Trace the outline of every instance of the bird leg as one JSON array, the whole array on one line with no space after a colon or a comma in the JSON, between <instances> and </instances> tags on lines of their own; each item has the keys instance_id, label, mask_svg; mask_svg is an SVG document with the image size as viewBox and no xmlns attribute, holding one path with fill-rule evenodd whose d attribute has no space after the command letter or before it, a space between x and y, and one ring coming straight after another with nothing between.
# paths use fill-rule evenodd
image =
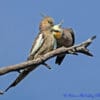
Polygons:
<instances>
[{"instance_id":1,"label":"bird leg","mask_svg":"<svg viewBox=\"0 0 100 100\"><path fill-rule=\"evenodd\" d=\"M19 73L19 75L22 71L20 69L16 71Z\"/></svg>"},{"instance_id":2,"label":"bird leg","mask_svg":"<svg viewBox=\"0 0 100 100\"><path fill-rule=\"evenodd\" d=\"M70 50L67 52L70 54L77 55L79 54L75 52L75 49Z\"/></svg>"}]
</instances>

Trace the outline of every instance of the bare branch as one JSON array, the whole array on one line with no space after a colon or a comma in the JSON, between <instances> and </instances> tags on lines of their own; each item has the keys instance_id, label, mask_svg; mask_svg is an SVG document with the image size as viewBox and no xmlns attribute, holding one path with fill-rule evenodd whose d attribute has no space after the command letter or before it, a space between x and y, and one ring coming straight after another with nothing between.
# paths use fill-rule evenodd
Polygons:
<instances>
[{"instance_id":1,"label":"bare branch","mask_svg":"<svg viewBox=\"0 0 100 100\"><path fill-rule=\"evenodd\" d=\"M82 53L89 56L93 56L89 51L87 48L92 42L96 37L97 36L94 36L85 41L80 44L76 45L73 46L68 48L62 47L54 50L46 54L41 57L36 59L37 60L27 61L23 62L19 64L9 66L0 68L0 75L3 75L9 73L9 72L18 71L25 68L29 67L33 65L35 65L39 66L41 64L45 65L45 63L44 62L51 58L60 54L66 54L64 53L73 54ZM47 67L50 68L50 66L46 64Z\"/></svg>"}]
</instances>

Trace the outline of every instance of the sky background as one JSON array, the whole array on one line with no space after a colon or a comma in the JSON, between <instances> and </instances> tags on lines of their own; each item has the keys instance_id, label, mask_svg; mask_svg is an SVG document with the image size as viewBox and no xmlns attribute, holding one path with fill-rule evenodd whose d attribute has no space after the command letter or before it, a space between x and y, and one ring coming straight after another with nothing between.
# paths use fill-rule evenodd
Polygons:
<instances>
[{"instance_id":1,"label":"sky background","mask_svg":"<svg viewBox=\"0 0 100 100\"><path fill-rule=\"evenodd\" d=\"M0 67L6 66L19 63L24 61L26 60L30 50L33 41L39 31L39 22L40 22L42 18L39 13L43 13L50 16L54 18L55 22L55 23L59 23L59 21L63 19L64 21L63 27L72 27L75 32L76 44L81 42L85 40L94 35L98 36L97 37L89 47L89 48L94 55L94 57L89 57L82 54L77 55L79 56L68 55L61 66L59 66L54 63L54 58L46 62L51 65L53 69L49 70L43 66L39 67L35 70L19 84L14 88L10 89L8 92L1 96L0 95L0 100L90 100L93 98L85 97L77 97L65 96L65 94L71 94L78 95L83 93L84 94L90 94L94 95L100 94L100 55L99 50L100 52L100 34L100 0L0 0ZM4 89L15 79L18 74L19 73L13 72L0 77L0 89ZM100 96L96 97L92 100L100 100Z\"/></svg>"}]
</instances>

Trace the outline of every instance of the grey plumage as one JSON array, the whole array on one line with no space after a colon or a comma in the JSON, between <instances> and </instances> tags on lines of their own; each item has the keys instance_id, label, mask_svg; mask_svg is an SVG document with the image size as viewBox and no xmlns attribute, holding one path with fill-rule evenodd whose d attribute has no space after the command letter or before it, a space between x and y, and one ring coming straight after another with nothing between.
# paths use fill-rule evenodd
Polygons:
<instances>
[{"instance_id":1,"label":"grey plumage","mask_svg":"<svg viewBox=\"0 0 100 100\"><path fill-rule=\"evenodd\" d=\"M57 40L57 48L62 47L62 46L69 47L74 45L75 41L74 30L73 32L72 28L70 28L66 29L68 28L64 29L63 27L63 34L61 38L55 40ZM56 58L55 63L59 65L61 64L64 59L66 55L67 54L60 54L62 55L58 55Z\"/></svg>"},{"instance_id":2,"label":"grey plumage","mask_svg":"<svg viewBox=\"0 0 100 100\"><path fill-rule=\"evenodd\" d=\"M52 50L53 50L54 46L55 39L51 31L51 29L53 26L53 19L51 17L47 16L43 18L43 19L40 23L39 29L40 31L37 37L34 42L30 51L30 54L27 60L32 60L37 58L43 55ZM32 71L36 68L38 67L35 65L28 68L25 68L19 75L14 82L10 85L9 85L7 89L6 88L4 92L8 91L10 88L15 86L21 81ZM38 44L41 43L41 45ZM35 51L34 49L35 47ZM36 46L37 45L39 46Z\"/></svg>"}]
</instances>

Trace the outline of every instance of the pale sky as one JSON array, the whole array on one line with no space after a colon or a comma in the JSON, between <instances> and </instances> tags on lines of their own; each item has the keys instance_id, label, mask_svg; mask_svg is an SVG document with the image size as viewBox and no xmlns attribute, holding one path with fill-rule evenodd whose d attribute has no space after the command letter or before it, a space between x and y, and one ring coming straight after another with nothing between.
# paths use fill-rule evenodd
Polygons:
<instances>
[{"instance_id":1,"label":"pale sky","mask_svg":"<svg viewBox=\"0 0 100 100\"><path fill-rule=\"evenodd\" d=\"M71 27L75 31L76 43L76 44L81 42L85 40L94 35L97 35L97 37L89 48L94 55L94 57L89 57L82 54L79 54L79 56L68 55L61 66L56 65L54 62L55 59L52 59L46 62L52 66L52 70L49 70L43 66L41 66L34 71L19 84L15 87L11 89L6 93L2 96L0 96L0 100L91 100L91 98L87 97L84 98L80 96L81 97L64 97L64 94L78 94L85 93L89 94L89 93L94 95L98 93L100 93L100 77L99 79L100 73L100 52L99 54L100 48L99 44L100 42L99 38L100 36L100 1L98 0L0 0L0 66L6 66L19 63L24 61L26 60L30 50L32 42L33 42L39 31L38 29L39 25L39 23L42 18L39 13L44 13L54 18L56 23L63 19L64 21L63 27ZM0 89L4 89L15 79L18 74L19 73L13 72L0 77ZM99 100L100 98L96 96L94 100Z\"/></svg>"}]
</instances>

